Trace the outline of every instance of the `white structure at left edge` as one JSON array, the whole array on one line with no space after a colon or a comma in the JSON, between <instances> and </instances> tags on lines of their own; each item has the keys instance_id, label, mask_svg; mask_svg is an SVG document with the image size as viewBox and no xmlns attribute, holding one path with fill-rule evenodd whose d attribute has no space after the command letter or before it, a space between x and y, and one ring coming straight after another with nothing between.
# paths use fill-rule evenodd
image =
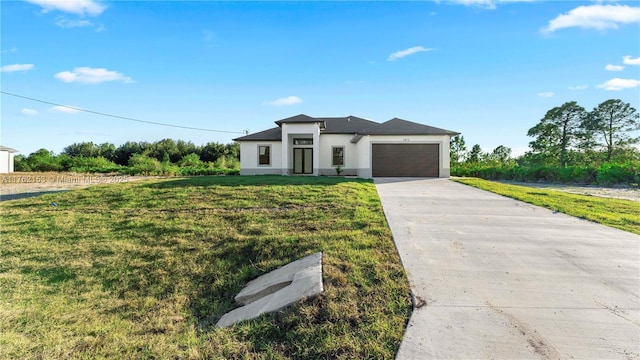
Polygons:
<instances>
[{"instance_id":1,"label":"white structure at left edge","mask_svg":"<svg viewBox=\"0 0 640 360\"><path fill-rule=\"evenodd\" d=\"M267 130L234 139L240 143L241 164L240 175L263 175L267 174L288 175L349 175L363 178L382 177L450 177L449 156L449 139L459 133L396 118L380 123L352 116L331 118L315 118L302 114L274 122L279 126Z\"/></svg>"},{"instance_id":2,"label":"white structure at left edge","mask_svg":"<svg viewBox=\"0 0 640 360\"><path fill-rule=\"evenodd\" d=\"M14 157L18 150L0 145L0 173L10 173L14 171Z\"/></svg>"}]
</instances>

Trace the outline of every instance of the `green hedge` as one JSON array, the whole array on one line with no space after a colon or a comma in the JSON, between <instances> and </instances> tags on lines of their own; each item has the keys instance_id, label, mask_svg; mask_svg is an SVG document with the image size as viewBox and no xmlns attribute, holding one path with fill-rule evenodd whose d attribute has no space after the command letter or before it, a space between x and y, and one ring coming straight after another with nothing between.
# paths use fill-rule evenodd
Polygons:
<instances>
[{"instance_id":1,"label":"green hedge","mask_svg":"<svg viewBox=\"0 0 640 360\"><path fill-rule=\"evenodd\" d=\"M640 181L640 167L638 163L615 164L606 163L598 167L592 166L553 167L549 166L526 167L520 166L499 167L480 164L465 164L451 167L451 176L476 177L489 180L506 180L530 182L570 183L587 184L610 185L620 184L637 185Z\"/></svg>"}]
</instances>

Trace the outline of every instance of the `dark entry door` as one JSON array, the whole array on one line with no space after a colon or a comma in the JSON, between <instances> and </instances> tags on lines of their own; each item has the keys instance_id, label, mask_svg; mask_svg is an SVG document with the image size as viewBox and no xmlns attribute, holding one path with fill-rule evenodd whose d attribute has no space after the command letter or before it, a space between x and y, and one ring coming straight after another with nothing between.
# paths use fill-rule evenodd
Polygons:
<instances>
[{"instance_id":1,"label":"dark entry door","mask_svg":"<svg viewBox=\"0 0 640 360\"><path fill-rule=\"evenodd\" d=\"M313 148L294 148L293 161L294 164L293 169L294 174L313 174Z\"/></svg>"}]
</instances>

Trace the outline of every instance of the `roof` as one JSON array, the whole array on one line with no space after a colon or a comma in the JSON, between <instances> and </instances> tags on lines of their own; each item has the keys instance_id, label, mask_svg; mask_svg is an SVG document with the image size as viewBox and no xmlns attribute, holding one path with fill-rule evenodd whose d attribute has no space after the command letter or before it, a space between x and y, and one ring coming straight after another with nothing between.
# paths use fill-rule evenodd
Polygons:
<instances>
[{"instance_id":1,"label":"roof","mask_svg":"<svg viewBox=\"0 0 640 360\"><path fill-rule=\"evenodd\" d=\"M323 120L325 123L325 130L322 132L325 134L353 134L358 133L370 127L375 126L380 124L373 121L360 118L353 116L346 116L348 117L324 118L318 118L319 120Z\"/></svg>"},{"instance_id":2,"label":"roof","mask_svg":"<svg viewBox=\"0 0 640 360\"><path fill-rule=\"evenodd\" d=\"M380 124L370 127L358 133L364 135L447 135L454 136L460 133L448 130L434 127L413 122L397 118L395 118Z\"/></svg>"},{"instance_id":3,"label":"roof","mask_svg":"<svg viewBox=\"0 0 640 360\"><path fill-rule=\"evenodd\" d=\"M323 122L323 120L311 117L304 114L300 114L295 116L276 121L274 122L279 126L280 126L285 123L314 123Z\"/></svg>"},{"instance_id":4,"label":"roof","mask_svg":"<svg viewBox=\"0 0 640 360\"><path fill-rule=\"evenodd\" d=\"M321 134L351 134L355 135L351 142L357 143L363 135L447 135L452 136L460 134L457 132L421 124L397 118L392 119L383 123L379 123L369 120L353 116L341 117L335 117L315 118L302 114L276 121L278 127L234 139L234 141L282 141L282 136L281 125L287 123L321 123Z\"/></svg>"},{"instance_id":5,"label":"roof","mask_svg":"<svg viewBox=\"0 0 640 360\"><path fill-rule=\"evenodd\" d=\"M235 141L282 141L282 131L280 127L276 127L267 130L251 134L241 137L233 139Z\"/></svg>"},{"instance_id":6,"label":"roof","mask_svg":"<svg viewBox=\"0 0 640 360\"><path fill-rule=\"evenodd\" d=\"M6 151L10 153L15 153L19 152L18 150L8 147L0 145L0 151Z\"/></svg>"}]
</instances>

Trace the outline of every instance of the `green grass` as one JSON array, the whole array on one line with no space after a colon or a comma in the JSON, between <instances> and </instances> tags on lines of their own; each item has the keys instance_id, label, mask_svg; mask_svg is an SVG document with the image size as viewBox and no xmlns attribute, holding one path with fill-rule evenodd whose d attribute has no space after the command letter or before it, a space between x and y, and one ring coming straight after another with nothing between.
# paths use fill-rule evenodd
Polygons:
<instances>
[{"instance_id":1,"label":"green grass","mask_svg":"<svg viewBox=\"0 0 640 360\"><path fill-rule=\"evenodd\" d=\"M640 202L566 193L559 191L505 184L474 178L456 178L455 181L512 198L560 212L637 234L640 234Z\"/></svg>"},{"instance_id":2,"label":"green grass","mask_svg":"<svg viewBox=\"0 0 640 360\"><path fill-rule=\"evenodd\" d=\"M307 177L201 177L109 185L0 203L2 220L0 234L0 358L41 359L62 358L83 359L106 358L140 359L163 358L224 359L347 358L393 358L399 346L411 307L408 283L396 251L374 186L370 181ZM213 325L221 315L235 307L233 298L249 280L299 258L322 250L325 293L281 311L225 329L215 329Z\"/></svg>"}]
</instances>

